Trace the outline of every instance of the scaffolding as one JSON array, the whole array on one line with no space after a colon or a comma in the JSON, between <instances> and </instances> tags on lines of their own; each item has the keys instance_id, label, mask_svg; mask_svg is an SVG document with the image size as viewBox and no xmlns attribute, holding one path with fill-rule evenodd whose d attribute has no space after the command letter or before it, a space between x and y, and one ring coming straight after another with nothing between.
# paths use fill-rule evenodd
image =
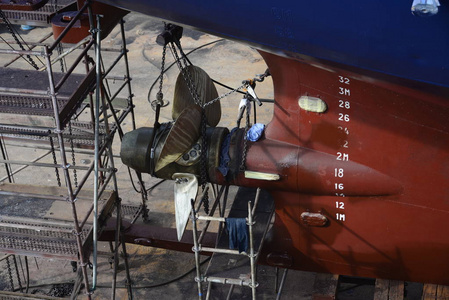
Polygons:
<instances>
[{"instance_id":1,"label":"scaffolding","mask_svg":"<svg viewBox=\"0 0 449 300\"><path fill-rule=\"evenodd\" d=\"M72 295L75 299L83 282L85 295L89 300L97 286L97 250L98 237L110 217L115 213L116 217L115 227L116 237L112 250L114 254L114 268L111 299L115 299L119 249L123 250L127 281L128 297L133 298L125 245L121 231L121 201L118 190L112 143L116 133L122 136L121 123L130 115L135 129L133 97L131 88L123 19L119 21L122 40L121 49L117 51L117 57L107 69L104 64L101 46L102 20L99 14L92 9L91 2L87 1L51 45L40 44L42 51L28 50L0 49L0 54L17 55L25 58L28 62L32 62L32 56L43 62L43 68L31 70L7 68L0 68L0 109L1 119L0 130L1 162L6 170L5 182L0 185L0 252L17 255L49 257L77 262L78 279ZM45 155L33 160L15 159L9 156L5 139L31 143L38 142L49 146ZM81 16L88 13L91 34L54 59L53 52L60 48L62 40ZM15 174L27 167L32 167L49 170L54 169L57 186L16 183ZM125 65L125 75L120 77L123 82L114 93L107 84L111 72L122 59ZM93 150L94 158L88 167L75 164L76 147ZM0 291L0 299L35 299L24 293L15 293L12 285L12 292ZM61 72L53 71L54 64L68 58L69 53L74 56L72 65L64 67L61 63ZM127 94L127 99L119 109L115 106L123 89ZM39 162L40 158L52 154L53 163ZM93 269L92 284L86 268L90 265ZM86 184L93 176L93 189ZM81 68L85 70L85 74L74 73ZM19 169L13 170L13 165L22 165ZM34 119L22 118L16 116L28 116ZM88 54L93 51L95 59ZM84 115L86 120L80 120Z\"/></svg>"},{"instance_id":2,"label":"scaffolding","mask_svg":"<svg viewBox=\"0 0 449 300\"><path fill-rule=\"evenodd\" d=\"M254 202L249 200L248 196L244 197L236 197L226 219L224 216L227 199L228 187L222 187L215 200L209 214L205 216L198 214L199 208L195 209L194 203L192 200L191 220L192 218L195 261L196 267L196 275L195 280L197 283L199 300L203 299L203 291L202 282L207 283L207 290L205 299L210 299L212 284L217 284L230 285L227 299L230 299L235 286L249 287L252 291L252 299L256 300L257 276L257 270L256 266L259 253L264 241L272 219L274 210L274 203L271 197L266 193L260 198L262 190L258 188L254 198ZM248 229L248 244L247 251L240 249L230 249L230 227L226 231L224 224L226 224L228 218L244 220ZM202 240L209 226L210 222L219 222L219 238L216 247L205 247L201 245ZM201 252L206 252L213 254L206 271L202 273L199 261ZM223 189L226 189L224 195L222 207L217 218L213 216L217 206L223 193ZM206 221L200 234L198 234L198 221Z\"/></svg>"}]
</instances>

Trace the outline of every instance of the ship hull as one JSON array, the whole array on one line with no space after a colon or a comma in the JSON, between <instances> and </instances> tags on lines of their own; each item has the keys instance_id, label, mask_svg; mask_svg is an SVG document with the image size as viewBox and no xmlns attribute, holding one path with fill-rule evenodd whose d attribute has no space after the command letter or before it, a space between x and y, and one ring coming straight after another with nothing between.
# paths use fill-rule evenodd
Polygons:
<instances>
[{"instance_id":1,"label":"ship hull","mask_svg":"<svg viewBox=\"0 0 449 300\"><path fill-rule=\"evenodd\" d=\"M228 1L128 1L112 0L106 2L248 44L259 49L272 74L275 100L273 120L267 125L263 139L250 145L246 162L247 170L279 174L280 182L268 183L237 177L232 183L242 186L266 186L275 199L276 217L272 231L262 251L262 261L270 265L305 270L350 275L407 280L449 285L447 273L449 264L449 228L446 224L449 214L449 123L447 119L449 113L449 10L444 4L437 15L429 18L421 18L411 15L409 2L376 1L371 3L347 1L278 1L275 5L268 2ZM304 149L335 160L338 165L330 168L326 161L317 159L314 168L319 171L308 175L321 178L311 189L307 185L304 163L310 164L310 160L300 155ZM326 111L314 112L299 107L298 100L305 96L319 99L327 105ZM323 216L326 221L319 226L304 222L304 212ZM382 183L370 179L365 170L382 175ZM363 190L372 192L354 193L354 185ZM282 153L282 145L293 151ZM271 150L262 145L278 145ZM284 181L289 189L281 187Z\"/></svg>"},{"instance_id":2,"label":"ship hull","mask_svg":"<svg viewBox=\"0 0 449 300\"><path fill-rule=\"evenodd\" d=\"M411 1L365 1L356 3L350 0L338 1L300 1L282 0L275 3L265 0L255 3L251 1L220 1L180 0L164 1L142 0L101 0L105 2L139 12L243 43L274 54L300 60L310 56L317 60L336 63L344 66L360 68L365 72L370 71L416 82L434 85L433 90L443 87L449 88L449 20L449 8L446 4L439 7L439 11L435 16L424 18L412 15L411 10Z\"/></svg>"},{"instance_id":3,"label":"ship hull","mask_svg":"<svg viewBox=\"0 0 449 300\"><path fill-rule=\"evenodd\" d=\"M272 234L264 249L265 263L304 270L380 278L388 278L449 285L447 274L449 262L449 228L445 225L449 215L449 128L447 99L328 65L295 61L266 53L262 54L272 73L276 100L273 119L266 128L265 139L331 155L337 164L330 168L327 160L316 160L318 172L308 174L314 178L318 173L322 183L312 191L304 191L309 181L304 179L296 181L300 192L284 191L278 188L271 191L276 203L276 218ZM281 151L273 149L262 156L255 142L248 152L247 166L251 170L285 174L286 162L291 153L270 160L270 154ZM299 107L298 100L303 95L320 98L328 105L324 113L309 112ZM304 213L316 213L325 216L329 222L323 226L309 226L302 217ZM353 168L354 162L386 176L381 180L370 179L368 169ZM371 191L364 195L354 195L354 182L360 190ZM299 156L296 161L298 166L308 163L307 158ZM255 182L240 182L245 185L255 185ZM333 195L328 194L329 189L335 190Z\"/></svg>"}]
</instances>

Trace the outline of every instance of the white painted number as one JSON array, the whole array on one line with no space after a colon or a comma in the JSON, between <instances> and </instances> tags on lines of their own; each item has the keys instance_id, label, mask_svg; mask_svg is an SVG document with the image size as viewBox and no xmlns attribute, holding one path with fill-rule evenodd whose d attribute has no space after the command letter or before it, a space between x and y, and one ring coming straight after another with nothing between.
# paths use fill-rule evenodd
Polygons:
<instances>
[{"instance_id":1,"label":"white painted number","mask_svg":"<svg viewBox=\"0 0 449 300\"><path fill-rule=\"evenodd\" d=\"M338 126L338 130L339 129L343 131L348 135L349 135L349 131L347 127Z\"/></svg>"},{"instance_id":2,"label":"white painted number","mask_svg":"<svg viewBox=\"0 0 449 300\"><path fill-rule=\"evenodd\" d=\"M342 168L335 168L334 170L335 174L335 178L336 177L342 178L344 175L344 169Z\"/></svg>"},{"instance_id":3,"label":"white painted number","mask_svg":"<svg viewBox=\"0 0 449 300\"><path fill-rule=\"evenodd\" d=\"M343 183L335 183L335 189L338 190L343 190L344 188L344 187Z\"/></svg>"},{"instance_id":4,"label":"white painted number","mask_svg":"<svg viewBox=\"0 0 449 300\"><path fill-rule=\"evenodd\" d=\"M340 209L344 209L344 202L340 202L336 201L336 208Z\"/></svg>"},{"instance_id":5,"label":"white painted number","mask_svg":"<svg viewBox=\"0 0 449 300\"><path fill-rule=\"evenodd\" d=\"M345 161L349 161L349 154L345 153L337 152L337 156L336 160Z\"/></svg>"},{"instance_id":6,"label":"white painted number","mask_svg":"<svg viewBox=\"0 0 449 300\"><path fill-rule=\"evenodd\" d=\"M345 214L343 214L337 213L336 215L336 219L339 221L343 221L344 223L345 219Z\"/></svg>"},{"instance_id":7,"label":"white painted number","mask_svg":"<svg viewBox=\"0 0 449 300\"><path fill-rule=\"evenodd\" d=\"M351 94L350 89L341 87L339 87L339 94L341 95L350 96Z\"/></svg>"},{"instance_id":8,"label":"white painted number","mask_svg":"<svg viewBox=\"0 0 449 300\"><path fill-rule=\"evenodd\" d=\"M341 108L350 109L350 103L349 101L339 100L339 107Z\"/></svg>"},{"instance_id":9,"label":"white painted number","mask_svg":"<svg viewBox=\"0 0 449 300\"><path fill-rule=\"evenodd\" d=\"M338 120L340 121L349 122L350 120L349 115L347 114L339 113L339 117Z\"/></svg>"},{"instance_id":10,"label":"white painted number","mask_svg":"<svg viewBox=\"0 0 449 300\"><path fill-rule=\"evenodd\" d=\"M349 86L350 82L350 79L346 77L341 76L337 76L339 77L339 82L341 83L348 84Z\"/></svg>"}]
</instances>

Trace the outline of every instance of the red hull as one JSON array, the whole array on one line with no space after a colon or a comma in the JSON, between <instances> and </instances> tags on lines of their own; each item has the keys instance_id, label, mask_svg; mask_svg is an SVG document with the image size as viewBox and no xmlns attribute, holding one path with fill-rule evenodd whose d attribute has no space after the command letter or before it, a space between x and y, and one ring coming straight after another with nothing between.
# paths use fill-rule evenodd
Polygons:
<instances>
[{"instance_id":1,"label":"red hull","mask_svg":"<svg viewBox=\"0 0 449 300\"><path fill-rule=\"evenodd\" d=\"M447 184L449 177L449 103L446 98L420 92L333 67L291 60L262 52L273 76L276 102L273 119L266 129L264 140L252 144L248 152L247 169L282 174L280 181L263 187L271 189L276 202L276 220L271 238L264 247L265 262L298 269L349 275L398 279L449 285L448 269L449 261L449 189ZM298 155L304 148L311 149L314 153L330 155L338 165L329 167L329 161L316 161L314 168L320 170L319 174L305 173L310 162ZM299 107L298 100L303 95L322 98L328 107L325 113L308 112ZM299 216L306 211L325 215L329 221L326 227L306 226ZM350 166L355 163L377 173L383 180L375 180L364 171L359 172ZM295 151L266 151L270 142ZM260 182L237 178L235 183L248 186L260 185ZM356 187L370 192L363 194L353 192ZM318 178L319 182L310 183L306 178ZM282 162L293 160L294 168Z\"/></svg>"}]
</instances>

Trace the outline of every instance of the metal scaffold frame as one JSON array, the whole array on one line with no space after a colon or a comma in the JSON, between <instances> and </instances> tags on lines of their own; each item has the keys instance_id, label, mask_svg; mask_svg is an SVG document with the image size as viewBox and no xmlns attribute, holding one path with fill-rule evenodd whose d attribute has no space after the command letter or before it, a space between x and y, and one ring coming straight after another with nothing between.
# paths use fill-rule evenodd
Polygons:
<instances>
[{"instance_id":1,"label":"metal scaffold frame","mask_svg":"<svg viewBox=\"0 0 449 300\"><path fill-rule=\"evenodd\" d=\"M78 271L81 272L87 298L92 299L92 293L97 287L97 249L98 235L115 206L117 219L116 224L116 237L114 250L114 269L111 299L115 299L116 282L120 245L124 255L128 292L128 298L133 299L125 245L121 229L121 200L118 195L118 188L112 148L113 137L118 130L121 139L123 133L120 125L130 113L131 114L133 130L135 127L134 107L124 30L124 20L120 19L120 28L122 40L122 47L116 59L108 69L104 69L101 53L101 17L92 11L91 1L86 1L52 45L43 45L42 51L22 50L0 50L0 54L13 54L21 56L32 55L42 57L45 61L45 68L48 80L48 90L25 88L0 87L0 94L12 95L13 105L5 107L0 106L0 112L52 116L55 126L46 128L23 125L0 124L0 135L19 136L43 136L45 140L50 142L53 152L59 150L60 161L53 164L12 160L4 155L0 161L7 168L7 176L12 184L1 189L0 194L15 197L35 197L40 199L61 200L60 197L47 192L41 192L39 186L33 186L28 192L20 191L23 186L12 183L13 172L10 164L19 164L27 166L48 167L55 168L57 179L61 186L66 186L66 194L64 198L71 210L73 228L56 229L54 224L49 225L41 220L31 220L20 228L31 231L36 229L36 224L45 230L51 228L51 232L72 233L76 244L76 254L65 254L53 253L56 258L74 259L78 261ZM73 151L72 117L87 95L91 112L91 123L89 128L93 129L94 145L94 160L89 167L79 167L69 163L67 157L66 144L70 142ZM76 48L83 47L81 54L75 58L75 62L57 79L51 65L75 50L75 46L52 61L52 55L74 24L86 11L88 12L91 36L78 43ZM69 82L73 72L84 58L86 74L74 93L62 105L59 98L63 96L64 87ZM125 64L125 73L123 83L113 95L108 95L105 84L110 72L122 58ZM93 173L94 177L93 203L82 215L77 208L77 201L85 197L84 186ZM23 97L50 98L52 113L41 110L33 104L19 103ZM128 94L127 107L118 114L112 103L126 86ZM53 255L19 247L4 249L0 246L0 251L22 255L51 256ZM87 270L91 246L93 250L93 274L92 285L90 285ZM75 176L75 185L70 170L85 170L87 172L78 182ZM95 68L89 66L90 58L87 51L95 49ZM59 194L62 188L53 188L42 187L43 190L56 190ZM92 218L93 227L90 231L85 228L89 222ZM103 154L107 157L106 165L101 164ZM110 125L108 113L112 114L114 123ZM59 171L63 174L64 182L59 181ZM145 198L142 192L143 205L141 209L145 210ZM111 182L113 191L106 189ZM57 147L53 143L53 138L57 138ZM94 88L96 95L95 100L92 94ZM30 71L35 74L40 71ZM7 146L2 144L2 149Z\"/></svg>"},{"instance_id":2,"label":"metal scaffold frame","mask_svg":"<svg viewBox=\"0 0 449 300\"><path fill-rule=\"evenodd\" d=\"M218 245L214 248L210 247L202 247L201 242L207 231L211 221L220 222L219 230L222 234L223 224L227 222L224 213L227 201L228 187L223 186L216 198L208 215L206 216L198 215L199 208L195 209L194 203L192 199L191 221L192 220L194 246L193 251L195 255L196 276L195 278L198 288L198 299L203 300L202 282L208 283L206 296L205 297L206 300L210 298L212 283L224 284L230 285L228 296L228 300L233 292L234 286L243 286L250 287L252 291L252 299L256 300L257 276L256 263L258 255L258 246L255 245L255 240L253 232L255 223L255 216L259 201L261 188L258 188L255 196L254 205L252 201L247 201L247 210L246 225L248 226L249 238L249 242L248 253L242 252L233 249L219 248ZM211 276L201 273L200 262L200 252L206 252L237 256L246 256L249 260L250 275L249 279L223 277L215 276ZM214 217L215 210L220 201L224 188L225 190L222 207L219 217ZM206 221L200 234L198 234L198 220ZM263 242L266 231L266 228L260 242ZM271 220L271 216L267 220ZM207 190L206 189L202 197Z\"/></svg>"}]
</instances>

